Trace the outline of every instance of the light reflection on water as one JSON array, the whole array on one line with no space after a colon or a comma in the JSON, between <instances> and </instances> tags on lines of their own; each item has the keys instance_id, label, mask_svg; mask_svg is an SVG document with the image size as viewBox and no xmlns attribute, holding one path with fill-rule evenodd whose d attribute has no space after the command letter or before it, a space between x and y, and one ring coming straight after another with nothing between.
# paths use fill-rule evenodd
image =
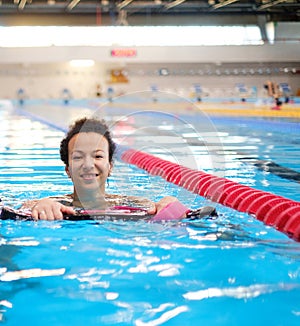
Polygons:
<instances>
[{"instance_id":1,"label":"light reflection on water","mask_svg":"<svg viewBox=\"0 0 300 326\"><path fill-rule=\"evenodd\" d=\"M205 227L205 221L202 225L176 226L131 222L127 224L79 222L52 222L32 223L12 222L2 223L2 230L7 230L6 238L11 239L1 246L17 263L16 270L22 268L20 272L2 272L2 283L5 302L1 302L8 325L10 320L16 322L24 318L33 318L38 315L40 321L49 322L49 316L58 321L73 321L75 325L80 325L82 321L96 325L95 318L104 325L119 323L127 325L136 325L144 323L163 325L168 320L177 325L182 324L184 318L195 322L203 318L211 324L225 312L236 319L236 305L239 304L239 312L253 309L262 316L267 311L280 303L284 314L272 313L283 322L288 320L290 325L296 325L297 315L290 310L298 306L290 301L282 301L282 298L295 299L299 296L299 265L295 261L295 256L289 258L289 251L292 247L299 259L299 246L293 245L283 237L269 243L270 234L262 234L256 238L240 225L236 225L239 235L226 229L226 217L222 223L215 221L210 228ZM35 309L18 312L28 296L35 299ZM258 317L252 317L251 322L258 321ZM276 269L276 273L265 273ZM51 313L54 308L56 319ZM141 228L141 235L136 230ZM221 297L223 304L218 303ZM242 320L238 318L236 324Z\"/></svg>"}]
</instances>

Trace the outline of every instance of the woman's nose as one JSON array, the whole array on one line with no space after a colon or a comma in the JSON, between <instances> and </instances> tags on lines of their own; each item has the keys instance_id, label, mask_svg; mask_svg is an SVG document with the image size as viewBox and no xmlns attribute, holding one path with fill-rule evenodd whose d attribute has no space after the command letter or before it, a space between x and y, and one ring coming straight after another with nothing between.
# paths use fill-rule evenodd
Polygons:
<instances>
[{"instance_id":1,"label":"woman's nose","mask_svg":"<svg viewBox=\"0 0 300 326\"><path fill-rule=\"evenodd\" d=\"M94 159L91 157L85 157L84 160L83 164L84 168L88 169L93 167L94 165Z\"/></svg>"}]
</instances>

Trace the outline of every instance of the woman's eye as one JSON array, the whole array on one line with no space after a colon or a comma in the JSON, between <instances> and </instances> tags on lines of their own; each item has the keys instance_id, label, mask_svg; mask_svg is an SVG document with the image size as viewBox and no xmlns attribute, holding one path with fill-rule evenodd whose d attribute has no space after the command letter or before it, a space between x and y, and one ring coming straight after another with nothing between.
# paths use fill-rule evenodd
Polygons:
<instances>
[{"instance_id":1,"label":"woman's eye","mask_svg":"<svg viewBox=\"0 0 300 326\"><path fill-rule=\"evenodd\" d=\"M73 156L72 159L75 160L79 160L83 157L79 156Z\"/></svg>"},{"instance_id":2,"label":"woman's eye","mask_svg":"<svg viewBox=\"0 0 300 326\"><path fill-rule=\"evenodd\" d=\"M103 157L103 155L99 154L95 155L95 158L98 159L102 159Z\"/></svg>"}]
</instances>

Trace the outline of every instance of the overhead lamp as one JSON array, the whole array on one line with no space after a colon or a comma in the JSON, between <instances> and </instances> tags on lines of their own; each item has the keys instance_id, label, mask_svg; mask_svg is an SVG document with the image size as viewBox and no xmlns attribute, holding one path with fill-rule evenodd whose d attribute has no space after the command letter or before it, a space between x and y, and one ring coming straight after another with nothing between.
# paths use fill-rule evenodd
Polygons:
<instances>
[{"instance_id":1,"label":"overhead lamp","mask_svg":"<svg viewBox=\"0 0 300 326\"><path fill-rule=\"evenodd\" d=\"M125 0L123 1L117 5L118 9L122 9L130 4L133 0Z\"/></svg>"},{"instance_id":2,"label":"overhead lamp","mask_svg":"<svg viewBox=\"0 0 300 326\"><path fill-rule=\"evenodd\" d=\"M19 4L19 5L18 9L21 10L23 10L26 4L27 0L21 0Z\"/></svg>"},{"instance_id":3,"label":"overhead lamp","mask_svg":"<svg viewBox=\"0 0 300 326\"><path fill-rule=\"evenodd\" d=\"M68 4L67 9L67 10L71 10L81 1L79 0L73 0Z\"/></svg>"},{"instance_id":4,"label":"overhead lamp","mask_svg":"<svg viewBox=\"0 0 300 326\"><path fill-rule=\"evenodd\" d=\"M279 4L283 2L287 2L287 0L278 0L274 1L271 1L264 4L257 8L257 10L263 10L271 7L275 5Z\"/></svg>"},{"instance_id":5,"label":"overhead lamp","mask_svg":"<svg viewBox=\"0 0 300 326\"><path fill-rule=\"evenodd\" d=\"M172 2L165 5L166 10L167 9L170 9L181 4L187 0L176 0Z\"/></svg>"},{"instance_id":6,"label":"overhead lamp","mask_svg":"<svg viewBox=\"0 0 300 326\"><path fill-rule=\"evenodd\" d=\"M224 0L226 1L222 1L217 4L214 5L213 8L216 9L226 6L235 2L240 1L238 0Z\"/></svg>"}]
</instances>

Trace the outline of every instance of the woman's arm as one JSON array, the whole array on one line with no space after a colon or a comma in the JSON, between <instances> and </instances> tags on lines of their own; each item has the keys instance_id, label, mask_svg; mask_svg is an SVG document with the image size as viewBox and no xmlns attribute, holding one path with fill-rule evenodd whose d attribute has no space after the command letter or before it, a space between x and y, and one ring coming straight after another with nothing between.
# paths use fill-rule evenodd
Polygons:
<instances>
[{"instance_id":1,"label":"woman's arm","mask_svg":"<svg viewBox=\"0 0 300 326\"><path fill-rule=\"evenodd\" d=\"M30 209L32 214L33 219L38 220L63 220L63 214L75 214L74 208L64 205L54 198L49 197L38 200L31 200L26 202L22 205L21 209ZM129 197L130 201L135 202L137 206L141 206L146 207L149 215L154 215L158 213L167 206L171 203L179 201L176 197L171 196L167 196L163 198L156 203L151 201L148 199L140 197Z\"/></svg>"},{"instance_id":2,"label":"woman's arm","mask_svg":"<svg viewBox=\"0 0 300 326\"><path fill-rule=\"evenodd\" d=\"M64 205L53 198L42 198L44 199L37 200L33 200L25 202L22 206L21 209L31 209L31 211L33 219L38 220L62 220L63 218L63 214L75 214L75 212L73 208L69 206Z\"/></svg>"}]
</instances>

